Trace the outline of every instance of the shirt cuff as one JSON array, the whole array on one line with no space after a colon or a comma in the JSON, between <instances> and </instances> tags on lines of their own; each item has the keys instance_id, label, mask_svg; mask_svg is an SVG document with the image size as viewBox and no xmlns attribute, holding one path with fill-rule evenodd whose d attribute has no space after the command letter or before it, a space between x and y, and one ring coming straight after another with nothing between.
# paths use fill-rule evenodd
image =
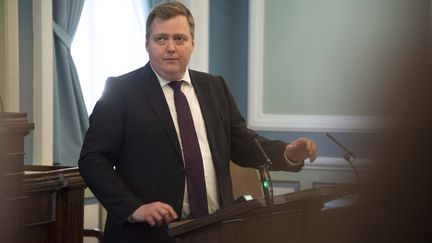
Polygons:
<instances>
[{"instance_id":1,"label":"shirt cuff","mask_svg":"<svg viewBox=\"0 0 432 243\"><path fill-rule=\"evenodd\" d=\"M287 163L292 166L297 166L303 163L305 161L297 162L291 161L288 157L286 151L284 151L284 157Z\"/></svg>"}]
</instances>

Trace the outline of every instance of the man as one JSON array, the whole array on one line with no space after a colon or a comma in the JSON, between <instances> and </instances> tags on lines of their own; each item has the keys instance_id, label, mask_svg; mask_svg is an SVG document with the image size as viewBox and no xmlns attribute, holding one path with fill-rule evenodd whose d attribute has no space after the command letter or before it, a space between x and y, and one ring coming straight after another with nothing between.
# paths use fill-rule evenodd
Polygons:
<instances>
[{"instance_id":1,"label":"man","mask_svg":"<svg viewBox=\"0 0 432 243\"><path fill-rule=\"evenodd\" d=\"M167 233L167 224L177 219L194 218L215 212L219 208L229 205L233 202L232 189L229 167L230 160L242 166L257 168L263 159L255 142L256 137L274 163L273 170L299 171L303 166L303 161L308 158L313 162L316 157L315 142L305 138L300 138L289 144L279 141L272 141L259 136L254 131L249 130L222 78L187 69L189 60L194 48L194 20L188 9L179 2L162 4L155 7L149 15L147 21L146 47L150 61L146 66L119 77L108 79L103 95L96 105L90 119L90 126L86 135L79 162L80 172L89 187L108 212L105 230L105 242L172 242ZM185 98L191 119L186 119L182 109L177 94ZM199 172L200 179L191 179L195 167L200 167ZM185 122L193 127L192 131L185 132ZM202 182L196 194L195 190L196 181ZM204 193L204 201L197 194ZM191 168L189 162L193 160L195 164ZM190 145L191 141L196 141L194 146ZM189 152L197 149L198 153Z\"/></svg>"}]
</instances>

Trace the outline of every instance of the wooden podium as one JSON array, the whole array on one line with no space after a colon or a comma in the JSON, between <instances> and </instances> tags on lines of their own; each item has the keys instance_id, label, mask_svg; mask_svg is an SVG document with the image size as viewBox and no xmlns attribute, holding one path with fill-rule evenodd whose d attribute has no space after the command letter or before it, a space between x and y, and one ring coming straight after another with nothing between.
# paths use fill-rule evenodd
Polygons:
<instances>
[{"instance_id":1,"label":"wooden podium","mask_svg":"<svg viewBox=\"0 0 432 243\"><path fill-rule=\"evenodd\" d=\"M210 243L239 242L257 243L270 242L274 243L283 242L320 242L320 234L318 234L322 220L322 209L325 202L350 194L353 191L348 187L323 187L275 196L274 199L274 205L267 207L264 198L242 202L220 210L213 214L193 220L176 222L169 225L169 235L174 238L180 243L194 243L203 242Z\"/></svg>"}]
</instances>

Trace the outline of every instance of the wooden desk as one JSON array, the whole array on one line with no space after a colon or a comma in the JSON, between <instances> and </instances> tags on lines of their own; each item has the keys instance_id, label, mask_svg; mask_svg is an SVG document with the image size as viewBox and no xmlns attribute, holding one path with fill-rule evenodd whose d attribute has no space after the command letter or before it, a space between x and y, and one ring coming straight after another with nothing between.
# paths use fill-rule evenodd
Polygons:
<instances>
[{"instance_id":1,"label":"wooden desk","mask_svg":"<svg viewBox=\"0 0 432 243\"><path fill-rule=\"evenodd\" d=\"M22 217L24 236L24 242L29 243L35 243L39 242L50 243L79 243L83 242L83 233L84 193L85 185L80 175L77 167L72 168L51 166L25 166L26 171L23 185L25 198L23 203L22 212Z\"/></svg>"},{"instance_id":2,"label":"wooden desk","mask_svg":"<svg viewBox=\"0 0 432 243\"><path fill-rule=\"evenodd\" d=\"M80 176L77 168L72 168L53 166L24 166L24 137L34 128L34 124L27 121L27 115L23 113L0 112L0 242L9 243L81 243L83 239L83 215L84 191L85 185Z\"/></svg>"}]
</instances>

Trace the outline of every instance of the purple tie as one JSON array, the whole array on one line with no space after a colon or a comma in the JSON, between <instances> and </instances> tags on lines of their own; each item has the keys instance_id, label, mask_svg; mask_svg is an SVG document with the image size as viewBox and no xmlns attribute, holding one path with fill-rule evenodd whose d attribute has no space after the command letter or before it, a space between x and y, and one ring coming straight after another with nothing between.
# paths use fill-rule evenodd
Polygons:
<instances>
[{"instance_id":1,"label":"purple tie","mask_svg":"<svg viewBox=\"0 0 432 243\"><path fill-rule=\"evenodd\" d=\"M181 140L182 144L186 170L186 175L189 200L192 218L197 218L208 214L208 206L202 158L197 136L188 102L184 94L181 90L182 81L173 81L168 84L174 91L174 97Z\"/></svg>"}]
</instances>

